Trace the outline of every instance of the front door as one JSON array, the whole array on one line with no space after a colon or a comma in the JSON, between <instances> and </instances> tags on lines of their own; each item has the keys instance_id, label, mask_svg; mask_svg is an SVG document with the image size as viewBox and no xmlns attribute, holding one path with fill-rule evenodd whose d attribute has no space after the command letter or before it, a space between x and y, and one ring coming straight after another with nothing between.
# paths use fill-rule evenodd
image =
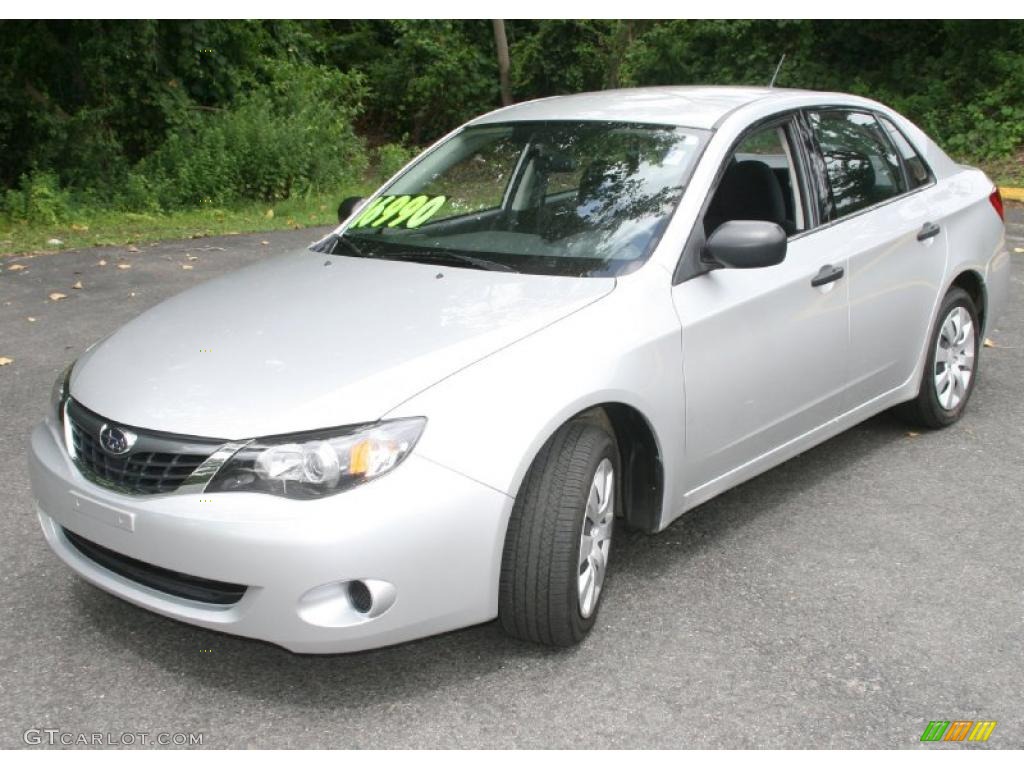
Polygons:
<instances>
[{"instance_id":1,"label":"front door","mask_svg":"<svg viewBox=\"0 0 1024 768\"><path fill-rule=\"evenodd\" d=\"M706 210L703 225L707 236L724 221L735 219L772 220L790 233L787 256L780 265L758 269L719 269L688 279L673 288L673 298L682 329L686 414L686 497L700 499L701 491L843 413L848 372L849 332L849 301L846 259L837 258L837 234L828 228L811 231L810 207L804 202L806 186L800 168L792 123L755 130L738 145Z\"/></svg>"}]
</instances>

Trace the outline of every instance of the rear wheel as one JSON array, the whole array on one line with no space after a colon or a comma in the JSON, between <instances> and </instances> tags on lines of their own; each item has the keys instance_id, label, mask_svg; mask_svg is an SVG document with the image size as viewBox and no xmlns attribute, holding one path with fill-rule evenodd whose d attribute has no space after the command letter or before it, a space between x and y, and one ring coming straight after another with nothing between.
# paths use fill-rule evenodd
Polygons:
<instances>
[{"instance_id":1,"label":"rear wheel","mask_svg":"<svg viewBox=\"0 0 1024 768\"><path fill-rule=\"evenodd\" d=\"M977 309L969 295L960 288L953 288L946 294L938 314L938 321L933 331L919 392L916 398L900 407L900 414L916 425L935 429L948 426L960 419L975 385L981 338Z\"/></svg>"},{"instance_id":2,"label":"rear wheel","mask_svg":"<svg viewBox=\"0 0 1024 768\"><path fill-rule=\"evenodd\" d=\"M619 458L615 441L607 429L591 421L579 420L565 425L544 445L525 478L510 519L503 554L499 600L499 620L504 631L514 637L552 646L570 646L583 640L595 622L605 583L618 496Z\"/></svg>"}]
</instances>

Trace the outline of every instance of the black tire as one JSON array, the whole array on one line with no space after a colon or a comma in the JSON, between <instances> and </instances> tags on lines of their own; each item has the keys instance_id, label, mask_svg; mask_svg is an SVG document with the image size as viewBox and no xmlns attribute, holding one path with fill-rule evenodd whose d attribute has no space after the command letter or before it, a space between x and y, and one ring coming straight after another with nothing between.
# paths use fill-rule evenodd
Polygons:
<instances>
[{"instance_id":1,"label":"black tire","mask_svg":"<svg viewBox=\"0 0 1024 768\"><path fill-rule=\"evenodd\" d=\"M980 352L982 344L982 330L974 302L964 290L954 287L945 296L938 312L936 322L929 339L927 357L917 398L898 406L897 413L906 421L915 426L933 429L944 428L958 421L963 414L977 380ZM946 318L958 306L964 308L970 316L974 329L974 353L973 370L964 395L955 407L947 409L941 405L933 380L936 364L937 342Z\"/></svg>"},{"instance_id":2,"label":"black tire","mask_svg":"<svg viewBox=\"0 0 1024 768\"><path fill-rule=\"evenodd\" d=\"M511 513L503 551L499 593L499 622L505 632L515 638L551 646L570 646L582 641L595 623L603 590L597 594L597 604L587 618L581 614L578 585L581 534L591 485L598 467L604 459L610 460L613 468L613 502L619 510L621 472L617 447L608 427L592 420L575 420L565 425L544 445L527 473Z\"/></svg>"}]
</instances>

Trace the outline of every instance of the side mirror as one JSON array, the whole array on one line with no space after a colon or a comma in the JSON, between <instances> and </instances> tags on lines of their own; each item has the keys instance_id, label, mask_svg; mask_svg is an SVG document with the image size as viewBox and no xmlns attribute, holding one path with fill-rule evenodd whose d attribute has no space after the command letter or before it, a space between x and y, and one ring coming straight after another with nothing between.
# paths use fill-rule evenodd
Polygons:
<instances>
[{"instance_id":1,"label":"side mirror","mask_svg":"<svg viewBox=\"0 0 1024 768\"><path fill-rule=\"evenodd\" d=\"M340 223L346 220L358 206L362 202L364 198L360 197L348 197L341 202L338 208L338 221Z\"/></svg>"},{"instance_id":2,"label":"side mirror","mask_svg":"<svg viewBox=\"0 0 1024 768\"><path fill-rule=\"evenodd\" d=\"M746 269L767 267L781 263L785 258L787 247L787 235L783 228L774 222L742 220L732 220L724 223L713 232L706 242L702 256L702 261L726 268Z\"/></svg>"}]
</instances>

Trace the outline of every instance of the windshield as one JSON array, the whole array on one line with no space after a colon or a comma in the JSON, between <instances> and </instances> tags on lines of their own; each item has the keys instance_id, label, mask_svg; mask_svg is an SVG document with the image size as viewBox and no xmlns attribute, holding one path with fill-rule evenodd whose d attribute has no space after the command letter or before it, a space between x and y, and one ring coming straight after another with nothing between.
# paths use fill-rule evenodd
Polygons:
<instances>
[{"instance_id":1,"label":"windshield","mask_svg":"<svg viewBox=\"0 0 1024 768\"><path fill-rule=\"evenodd\" d=\"M615 122L567 122L559 121L469 126L428 153L368 203L335 240L333 251L357 256L441 262L476 268L578 276L612 276L636 268L652 252L680 198L708 132L694 129Z\"/></svg>"}]
</instances>

